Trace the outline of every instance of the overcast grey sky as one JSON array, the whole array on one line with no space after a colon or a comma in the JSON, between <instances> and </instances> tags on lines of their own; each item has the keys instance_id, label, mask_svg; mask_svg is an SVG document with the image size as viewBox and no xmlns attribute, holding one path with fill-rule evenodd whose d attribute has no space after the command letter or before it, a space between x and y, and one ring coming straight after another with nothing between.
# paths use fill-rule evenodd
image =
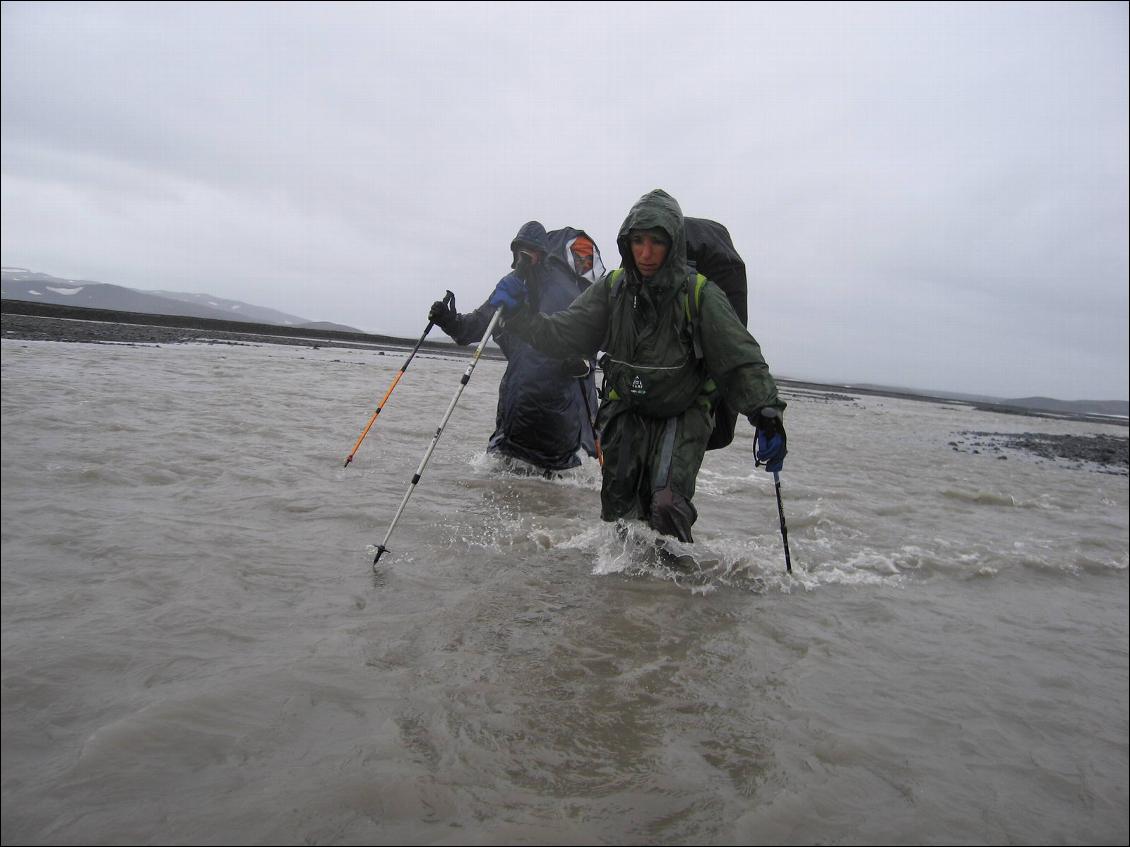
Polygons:
<instances>
[{"instance_id":1,"label":"overcast grey sky","mask_svg":"<svg viewBox=\"0 0 1130 847\"><path fill-rule=\"evenodd\" d=\"M618 264L615 235L630 205L650 188L663 187L692 215L725 222L749 267L752 329L778 376L1018 396L1038 394L1070 399L1128 398L1128 7L1126 3L626 4L480 3L400 4L2 3L2 260L4 265L140 288L205 292L380 333L418 337L431 302L450 287L462 311L478 306L508 267L510 237L525 220L585 228L597 241L610 269Z\"/></svg>"}]
</instances>

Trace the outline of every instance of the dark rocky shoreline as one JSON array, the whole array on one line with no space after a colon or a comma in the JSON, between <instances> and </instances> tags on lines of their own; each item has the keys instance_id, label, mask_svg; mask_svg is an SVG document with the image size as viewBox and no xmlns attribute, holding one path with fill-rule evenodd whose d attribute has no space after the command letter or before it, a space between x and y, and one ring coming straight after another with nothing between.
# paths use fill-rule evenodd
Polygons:
<instances>
[{"instance_id":1,"label":"dark rocky shoreline","mask_svg":"<svg viewBox=\"0 0 1130 847\"><path fill-rule=\"evenodd\" d=\"M413 346L415 341L386 336L325 330L132 313L123 313L4 300L0 326L1 337L32 340L91 343L140 344L208 343L215 344L253 344L274 343L294 346L366 349L382 346ZM421 348L459 355L468 351L451 343L426 341Z\"/></svg>"},{"instance_id":2,"label":"dark rocky shoreline","mask_svg":"<svg viewBox=\"0 0 1130 847\"><path fill-rule=\"evenodd\" d=\"M237 345L273 343L294 346L369 349L384 346L413 347L415 340L334 331L212 321L167 316L126 314L4 300L0 326L0 336L7 339L116 344L155 345L190 343ZM1110 435L1078 436L1028 432L1012 434L961 431L959 439L950 443L954 450L976 454L993 454L1002 460L1008 457L1004 451L1018 451L1049 461L1061 460L1109 473L1127 475L1130 462L1127 438ZM786 380L779 380L783 389L822 398L826 402L855 402L859 395L887 396L952 405L948 399ZM1126 420L1098 420L1091 416L1058 414L987 404L971 404L980 409L1033 418L1067 419L1126 426ZM455 355L469 355L469 349L448 343L428 341L423 348ZM485 357L498 358L502 355L497 350L484 352Z\"/></svg>"},{"instance_id":3,"label":"dark rocky shoreline","mask_svg":"<svg viewBox=\"0 0 1130 847\"><path fill-rule=\"evenodd\" d=\"M195 342L229 343L263 341L261 336L237 333L219 333L200 329L100 322L32 316L3 314L2 319L3 338L44 341L153 345ZM289 343L295 343L297 339L289 339Z\"/></svg>"},{"instance_id":4,"label":"dark rocky shoreline","mask_svg":"<svg viewBox=\"0 0 1130 847\"><path fill-rule=\"evenodd\" d=\"M1007 460L1009 450L1019 451L1045 461L1063 461L1078 468L1130 477L1130 441L1126 438L1103 434L1087 436L1038 433L1029 432L1010 434L979 431L956 432L958 439L949 443L953 451L992 455L1001 460Z\"/></svg>"}]
</instances>

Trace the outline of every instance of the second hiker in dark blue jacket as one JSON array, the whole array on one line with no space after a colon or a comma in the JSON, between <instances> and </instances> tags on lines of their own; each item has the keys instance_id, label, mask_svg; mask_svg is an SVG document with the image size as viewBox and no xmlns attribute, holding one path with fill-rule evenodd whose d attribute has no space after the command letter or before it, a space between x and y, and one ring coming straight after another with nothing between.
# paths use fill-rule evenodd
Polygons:
<instances>
[{"instance_id":1,"label":"second hiker in dark blue jacket","mask_svg":"<svg viewBox=\"0 0 1130 847\"><path fill-rule=\"evenodd\" d=\"M495 430L488 444L488 452L513 457L545 471L560 471L581 465L580 449L595 456L593 420L598 405L591 365L582 358L562 360L542 354L520 338L496 328L493 336L509 362L500 383ZM546 315L564 310L603 270L596 246L584 232L569 228L548 233L538 221L524 223L511 244L512 273L521 277L529 290L531 308ZM496 309L485 302L471 313L459 314L453 306L436 301L428 317L460 345L480 341Z\"/></svg>"}]
</instances>

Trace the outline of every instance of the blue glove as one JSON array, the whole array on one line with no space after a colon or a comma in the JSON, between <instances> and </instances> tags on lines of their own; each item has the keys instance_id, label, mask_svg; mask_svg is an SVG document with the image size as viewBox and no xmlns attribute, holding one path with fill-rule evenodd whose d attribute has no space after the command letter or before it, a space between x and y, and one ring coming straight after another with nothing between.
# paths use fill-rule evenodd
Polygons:
<instances>
[{"instance_id":1,"label":"blue glove","mask_svg":"<svg viewBox=\"0 0 1130 847\"><path fill-rule=\"evenodd\" d=\"M784 458L787 454L787 441L780 410L769 406L760 411L754 423L756 428L755 451L755 467L763 464L768 472L776 474L782 470Z\"/></svg>"},{"instance_id":2,"label":"blue glove","mask_svg":"<svg viewBox=\"0 0 1130 847\"><path fill-rule=\"evenodd\" d=\"M503 309L504 314L508 314L518 309L527 300L527 290L525 282L515 273L511 273L501 279L489 299L489 304L494 307Z\"/></svg>"}]
</instances>

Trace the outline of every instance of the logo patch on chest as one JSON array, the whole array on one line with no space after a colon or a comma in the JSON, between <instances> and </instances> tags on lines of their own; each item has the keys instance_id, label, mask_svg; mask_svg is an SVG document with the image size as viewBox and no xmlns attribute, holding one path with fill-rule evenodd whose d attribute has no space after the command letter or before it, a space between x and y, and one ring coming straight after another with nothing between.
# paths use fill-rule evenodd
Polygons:
<instances>
[{"instance_id":1,"label":"logo patch on chest","mask_svg":"<svg viewBox=\"0 0 1130 847\"><path fill-rule=\"evenodd\" d=\"M631 394L639 396L645 395L647 392L639 375L638 374L633 377L630 388Z\"/></svg>"}]
</instances>

